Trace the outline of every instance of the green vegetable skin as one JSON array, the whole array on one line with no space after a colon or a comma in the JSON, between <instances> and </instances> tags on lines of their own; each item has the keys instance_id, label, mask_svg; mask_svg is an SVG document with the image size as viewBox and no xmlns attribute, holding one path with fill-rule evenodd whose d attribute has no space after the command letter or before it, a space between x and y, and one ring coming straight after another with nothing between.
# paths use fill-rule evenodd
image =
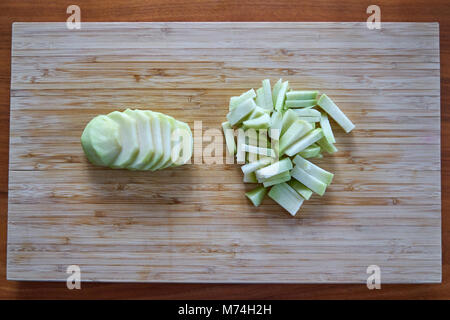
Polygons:
<instances>
[{"instance_id":1,"label":"green vegetable skin","mask_svg":"<svg viewBox=\"0 0 450 320\"><path fill-rule=\"evenodd\" d=\"M259 206L264 198L267 192L267 189L264 187L260 186L244 194L250 199L254 206Z\"/></svg>"},{"instance_id":2,"label":"green vegetable skin","mask_svg":"<svg viewBox=\"0 0 450 320\"><path fill-rule=\"evenodd\" d=\"M134 110L128 109L123 112L114 111L106 116L101 114L90 121L84 130L81 139L82 146L89 161L96 165L120 169L139 170L159 170L171 166L184 164L191 158L193 150L192 134L188 125L169 116L147 110Z\"/></svg>"}]
</instances>

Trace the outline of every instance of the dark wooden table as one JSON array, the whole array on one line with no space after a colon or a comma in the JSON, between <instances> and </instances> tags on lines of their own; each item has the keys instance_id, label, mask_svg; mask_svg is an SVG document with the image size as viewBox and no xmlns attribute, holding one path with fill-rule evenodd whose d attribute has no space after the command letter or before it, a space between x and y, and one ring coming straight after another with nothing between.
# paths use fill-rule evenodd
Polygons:
<instances>
[{"instance_id":1,"label":"dark wooden table","mask_svg":"<svg viewBox=\"0 0 450 320\"><path fill-rule=\"evenodd\" d=\"M71 299L75 298L98 299L247 299L360 299L364 298L413 299L450 299L450 231L449 199L446 195L450 188L449 158L450 154L450 113L446 112L450 102L450 5L448 0L384 0L372 1L350 0L335 1L327 0L304 1L288 0L266 1L248 0L231 1L217 0L193 0L189 1L171 0L110 0L106 1L80 0L75 1L25 0L1 0L0 5L0 223L0 299ZM66 7L73 3L81 7L81 22L130 21L234 21L366 21L367 17L366 8L373 3L381 7L381 21L433 22L438 21L440 25L441 79L442 208L443 270L443 283L430 285L382 285L382 290L368 290L365 285L265 285L177 284L118 284L82 283L82 290L67 290L65 283L31 282L6 281L6 266L9 129L11 25L14 21L29 22L67 21Z\"/></svg>"}]
</instances>

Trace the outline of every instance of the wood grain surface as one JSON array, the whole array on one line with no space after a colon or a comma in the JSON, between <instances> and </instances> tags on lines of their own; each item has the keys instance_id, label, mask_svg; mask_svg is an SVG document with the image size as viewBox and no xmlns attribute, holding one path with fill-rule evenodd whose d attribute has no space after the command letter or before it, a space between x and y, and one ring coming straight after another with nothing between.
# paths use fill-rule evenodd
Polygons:
<instances>
[{"instance_id":1,"label":"wood grain surface","mask_svg":"<svg viewBox=\"0 0 450 320\"><path fill-rule=\"evenodd\" d=\"M255 285L215 285L211 284L199 285L163 284L142 285L122 284L85 284L80 292L71 292L57 284L41 283L31 284L33 283L13 282L5 282L0 292L3 297L11 298L38 297L58 297L62 298L83 297L104 297L102 298L132 297L155 298L155 297L166 298L199 298L203 297L212 298L268 298L315 298L319 297L324 298L337 298L345 296L346 298L357 297L385 297L389 298L396 297L410 297L429 298L438 297L442 298L448 295L446 289L448 286L445 280L445 271L448 267L448 263L446 259L445 244L448 237L445 227L445 206L446 200L444 196L443 201L444 232L443 230L444 238L444 254L443 258L444 266L444 284L440 285L401 286L399 285L395 286L385 285L382 290L377 292L369 291L363 285L324 285L320 286L302 285L271 285L267 286ZM114 19L114 12L120 12L120 5L112 5L109 9L111 16L103 19L104 20L160 20L180 20L176 14L172 16L161 9L152 15L151 14L149 19L144 19L141 15L141 19L134 18L133 14L129 15L127 19ZM191 15L191 19L182 18L185 20L211 20L215 19L220 20L231 20L242 19L240 15L236 13L236 18L227 18L227 13L220 17L214 15L214 8L212 9L207 5L209 4L214 7L219 2L205 2L206 6L202 7L205 12L203 16L195 18L195 14ZM320 15L316 15L316 19L323 20L360 20L358 17L361 17L361 20L365 20L364 8L361 6L361 11L360 16L356 16L353 18L346 18L349 13L344 13L345 9L340 17L338 14L338 6L331 6L330 10L335 14L334 19L325 19ZM414 79L413 83L418 86L431 90L436 90L436 83L432 81L424 81L427 79ZM441 11L429 11L425 11L424 17L415 20L427 20L432 21L437 19L432 19L435 12L435 17L440 16L437 14L445 14L445 7L441 6ZM4 221L2 218L2 226L4 226L4 230L6 230L6 205L7 183L6 172L4 173L4 188L3 188L5 197L2 196L5 210L2 210L2 215L4 215ZM445 67L447 67L445 57L441 56L441 62L442 89L445 88L448 78L445 77L448 73ZM52 168L61 164L51 159L45 158L45 153L30 155L33 156L41 156L41 162L48 162ZM10 12L18 12L22 9L21 5L11 4L6 9L10 10L3 10L3 14L10 14ZM355 139L371 140L369 138L380 139L378 144L383 144L383 136L380 137L376 136L366 136L366 137L356 134ZM85 70L83 71L87 73L86 81L86 85L93 85L92 80L96 80L88 77L94 74L96 70ZM255 14L251 19L244 19L247 20L259 20L263 19L267 20L267 17L263 18L261 12L256 7L254 12L260 12L259 14ZM441 54L442 56L442 51L447 54L449 52L442 48L442 39L447 39L448 39L448 35L442 38L442 34L448 31L445 26L443 29L441 22ZM416 70L407 69L410 72L416 72L416 74L424 75L424 70L428 70L429 66L423 66L424 68ZM8 148L6 138L2 137L2 144L5 156L5 162ZM343 135L338 137L338 141L343 141L343 146L352 145L350 141L346 141L346 137ZM235 90L238 91L242 89L242 86L237 78L235 86L231 86L231 91ZM216 103L218 98L213 95L204 94L206 101L211 102L207 99L210 99ZM3 95L8 96L8 85L2 86L2 101L5 100ZM429 192L433 190L433 185L427 185L425 190L415 190L412 192ZM269 212L263 213L263 218L268 218L267 214L270 214L269 219L273 219L273 215L277 210L274 209ZM21 16L29 19L26 20L45 20L52 19L44 14L42 19L38 19L27 16ZM347 98L345 94L342 94L343 101L349 99L347 102L351 105L357 102L351 100L350 95ZM420 137L420 131L426 127L421 128L417 128L417 136L412 133L410 140ZM412 150L408 147L403 149L399 143L400 149L397 149L399 153L405 152L406 154ZM401 195L402 190L398 189L393 192L399 192L399 198L403 197L407 198L411 196L411 193ZM443 149L444 151L442 161L444 165L446 161L445 154L445 139L443 139ZM443 135L445 136L445 113L443 112L442 117L444 121L442 124ZM268 20L279 20L282 15L278 18L276 9L273 13L272 19ZM44 132L47 130L43 127L39 127L39 124L35 123L36 130ZM45 194L43 199L36 197L31 201L37 203L39 206L40 201L45 198ZM6 35L2 39L2 43L7 44L10 36ZM354 113L356 118L355 122L359 121L363 114ZM344 189L339 189L339 185L338 188L333 191L337 193L342 192L349 192ZM287 15L285 20L292 20L297 19L292 15ZM230 175L229 179L236 179L237 177L233 175L233 171L229 169ZM402 5L402 3L390 4L393 9ZM390 20L410 20L406 18L399 18L395 19L393 14ZM398 125L400 131L406 129L401 127L401 123L397 122L392 125ZM339 90L344 90L344 88L336 88L335 84L334 87L336 90L335 94L339 95ZM412 210L419 208L418 206L413 206L415 200L412 200L411 204ZM7 71L9 64L6 66L2 66L9 78L9 74ZM393 175L391 180L394 181L402 177ZM236 201L238 206L242 203L234 199L237 197L231 197L231 201ZM42 6L45 4L38 1L34 6ZM304 17L307 20L312 20L313 15ZM444 179L442 192L445 194L445 179ZM410 222L414 224L418 221L413 217ZM3 121L7 126L8 122L6 115ZM45 251L42 255L42 260L47 258ZM10 16L9 20L5 18L2 18L5 23L12 19ZM44 170L33 170L36 172L45 171L47 168L40 168ZM241 190L234 189L230 192L237 193ZM110 69L112 73L117 72L114 67ZM130 98L126 96L120 101L122 102L126 100ZM411 101L411 105L417 105L417 101ZM69 162L72 161L76 164L77 159L69 159ZM46 83L42 83L43 89L47 90L49 88L45 88ZM283 219L279 219L276 221L282 224L284 220ZM424 4L419 3L416 7L421 8ZM80 191L80 196L86 195L81 189ZM445 90L443 89L443 102L445 99ZM418 168L417 171L427 170L425 168ZM443 164L443 175L445 176L446 172ZM209 190L195 190L201 193L201 192L205 191L209 192ZM337 201L330 196L330 202ZM313 225L313 219L306 223ZM28 90L31 88L25 88L25 87L18 90ZM442 110L445 110L445 102L442 105ZM65 77L64 72L59 75L63 78ZM29 217L33 216L32 210L29 213ZM232 8L228 9L237 12L237 9ZM18 119L18 121L27 121L27 119ZM373 164L373 169L377 168L377 164ZM132 188L131 192L136 192L137 189ZM315 206L317 203L312 202L311 207ZM111 61L113 66L118 61ZM4 108L6 114L8 113L8 108ZM399 141L405 137L398 136ZM292 77L293 75L286 74L286 77ZM4 80L2 84L7 84L8 81ZM358 90L357 84L355 84L356 87L352 90ZM98 100L92 103L103 103ZM170 3L166 2L166 6L170 7ZM306 74L306 77L312 78L311 75ZM9 107L9 102L5 102L5 105ZM59 140L55 139L54 143L57 144ZM202 14L202 9L196 14ZM62 180L55 180L59 183L62 183ZM364 188L358 191L364 193ZM416 115L414 110L413 112L414 116L419 116L419 114ZM191 13L195 12L195 10L191 8ZM215 66L208 66L205 68L212 68ZM211 122L210 126L214 126L214 122ZM98 179L94 172L94 179ZM243 226L238 226L238 231L243 229L239 229ZM3 50L4 51L9 53L9 47L7 50ZM83 90L83 87L74 90ZM198 68L198 66L190 66L193 68ZM365 213L370 217L370 212ZM403 46L400 42L397 46ZM249 77L255 77L252 73ZM304 83L299 82L298 85L302 85ZM182 88L182 90L186 90L190 88ZM439 177L435 177L437 183ZM397 204L403 204L400 200ZM82 212L84 208L80 208L80 212ZM22 78L24 84L27 82ZM75 115L76 117L80 117L82 115ZM399 91L403 90L402 88L398 88ZM139 182L139 178L136 176L137 181ZM46 9L51 11L51 7ZM33 119L28 119L28 121L33 121ZM199 171L195 171L195 167L193 172L201 172ZM26 192L26 190L21 190L21 192ZM408 63L406 60L401 62ZM325 91L329 92L329 90L322 89ZM354 221L355 225L359 222ZM133 8L133 2L130 7ZM63 14L61 19L65 18ZM100 19L91 19L95 21ZM429 80L433 78L432 74L431 76ZM343 85L344 86L346 82L344 80ZM94 86L92 90L95 90L95 84ZM214 91L215 87L210 89ZM327 165L326 161L323 166ZM153 203L150 201L149 206ZM203 71L199 71L200 75ZM145 83L145 75L143 80ZM245 81L249 81L248 77ZM127 90L131 90L131 88L127 88ZM433 108L434 104L432 104L431 108ZM105 110L109 108L105 106ZM412 141L408 142L412 145ZM339 157L335 158L339 161ZM24 159L24 163L28 160ZM58 177L54 177L54 179L58 179ZM103 176L100 181L105 178ZM375 179L380 177L372 177ZM257 214L261 214L261 212L257 212ZM403 254L407 254L406 250ZM195 4L200 5L200 2ZM31 8L30 11L25 11L31 13ZM51 103L51 98L48 99ZM348 151L353 153L353 150ZM357 12L355 11L349 10L352 12ZM96 217L101 219L103 217ZM296 219L293 221L300 221ZM356 232L363 232L360 230ZM200 177L206 179L206 178L207 177ZM155 18L159 16L161 18ZM9 59L5 60L9 62ZM372 71L376 73L378 71ZM328 163L330 166L332 163ZM345 72L343 74L345 77ZM70 143L68 147L70 148ZM64 192L62 196L64 197ZM268 205L270 208L270 203Z\"/></svg>"}]
</instances>

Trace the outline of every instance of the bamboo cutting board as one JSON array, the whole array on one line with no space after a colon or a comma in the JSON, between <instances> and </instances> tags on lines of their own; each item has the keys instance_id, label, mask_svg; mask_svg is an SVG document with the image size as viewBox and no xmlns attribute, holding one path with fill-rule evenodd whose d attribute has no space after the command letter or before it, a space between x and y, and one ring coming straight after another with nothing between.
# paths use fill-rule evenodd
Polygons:
<instances>
[{"instance_id":1,"label":"bamboo cutting board","mask_svg":"<svg viewBox=\"0 0 450 320\"><path fill-rule=\"evenodd\" d=\"M368 265L380 266L382 283L441 282L440 104L439 31L437 23L382 23L382 30L367 30L365 23L82 23L82 30L67 30L64 23L15 23L13 27L12 58L7 277L14 280L66 280L68 265L79 265L83 281L178 282L347 282L366 283ZM282 76L294 89L317 89L330 95L357 126L349 135L334 125L339 152L314 162L335 174L335 180L322 198L316 195L304 205L294 219L269 198L257 209L251 206L243 193L254 186L243 184L239 165L193 164L152 173L111 170L95 167L87 162L79 142L84 125L95 115L132 107L164 112L190 124L202 122L202 129L193 131L197 142L207 130L218 130L226 115L229 98L253 87L258 88L262 79L269 78L274 82Z\"/></svg>"}]
</instances>

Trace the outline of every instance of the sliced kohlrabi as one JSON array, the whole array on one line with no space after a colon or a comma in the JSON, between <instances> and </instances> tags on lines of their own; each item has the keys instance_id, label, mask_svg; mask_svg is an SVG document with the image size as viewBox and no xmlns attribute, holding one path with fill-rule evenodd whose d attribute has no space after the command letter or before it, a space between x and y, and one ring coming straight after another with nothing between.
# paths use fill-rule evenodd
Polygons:
<instances>
[{"instance_id":1,"label":"sliced kohlrabi","mask_svg":"<svg viewBox=\"0 0 450 320\"><path fill-rule=\"evenodd\" d=\"M280 173L291 170L293 167L290 158L286 158L267 166L256 170L256 176L259 181L264 181L264 180L272 177Z\"/></svg>"},{"instance_id":2,"label":"sliced kohlrabi","mask_svg":"<svg viewBox=\"0 0 450 320\"><path fill-rule=\"evenodd\" d=\"M294 163L299 167L320 181L328 185L331 183L334 176L335 175L323 169L298 155L296 155L293 160Z\"/></svg>"},{"instance_id":3,"label":"sliced kohlrabi","mask_svg":"<svg viewBox=\"0 0 450 320\"><path fill-rule=\"evenodd\" d=\"M291 176L303 184L311 190L316 193L322 196L325 192L327 185L313 176L308 173L304 170L296 165L292 170L291 172Z\"/></svg>"},{"instance_id":4,"label":"sliced kohlrabi","mask_svg":"<svg viewBox=\"0 0 450 320\"><path fill-rule=\"evenodd\" d=\"M276 102L275 107L275 108L277 111L281 111L283 109L286 96L286 93L288 89L289 85L288 81L284 81L286 82L283 82L278 93Z\"/></svg>"},{"instance_id":5,"label":"sliced kohlrabi","mask_svg":"<svg viewBox=\"0 0 450 320\"><path fill-rule=\"evenodd\" d=\"M324 136L328 142L332 144L336 143L336 142L330 123L328 119L328 117L324 112L322 115L321 113L320 125L324 133Z\"/></svg>"},{"instance_id":6,"label":"sliced kohlrabi","mask_svg":"<svg viewBox=\"0 0 450 320\"><path fill-rule=\"evenodd\" d=\"M323 137L317 141L317 143L321 148L322 149L326 151L327 153L332 154L338 151L338 150L334 145L334 144L329 143L327 139L324 137Z\"/></svg>"},{"instance_id":7,"label":"sliced kohlrabi","mask_svg":"<svg viewBox=\"0 0 450 320\"><path fill-rule=\"evenodd\" d=\"M320 122L320 116L314 117L299 116L298 119L311 123L315 123Z\"/></svg>"},{"instance_id":8,"label":"sliced kohlrabi","mask_svg":"<svg viewBox=\"0 0 450 320\"><path fill-rule=\"evenodd\" d=\"M275 84L272 91L272 96L273 104L275 107L277 100L278 94L281 88L282 84L283 83L281 77Z\"/></svg>"},{"instance_id":9,"label":"sliced kohlrabi","mask_svg":"<svg viewBox=\"0 0 450 320\"><path fill-rule=\"evenodd\" d=\"M96 165L105 166L111 165L121 152L122 148L121 143L121 138L119 134L120 128L118 123L104 115L99 115L91 120L83 131L81 139L82 147L89 161Z\"/></svg>"},{"instance_id":10,"label":"sliced kohlrabi","mask_svg":"<svg viewBox=\"0 0 450 320\"><path fill-rule=\"evenodd\" d=\"M290 186L306 200L309 200L313 193L311 190L297 180L296 179L292 179L288 182L289 186Z\"/></svg>"},{"instance_id":11,"label":"sliced kohlrabi","mask_svg":"<svg viewBox=\"0 0 450 320\"><path fill-rule=\"evenodd\" d=\"M318 91L291 91L286 93L286 99L289 100L316 100L318 93Z\"/></svg>"},{"instance_id":12,"label":"sliced kohlrabi","mask_svg":"<svg viewBox=\"0 0 450 320\"><path fill-rule=\"evenodd\" d=\"M272 111L274 106L272 96L272 91L270 81L269 79L266 79L262 81L263 89L263 103L262 107L267 110L270 111Z\"/></svg>"},{"instance_id":13,"label":"sliced kohlrabi","mask_svg":"<svg viewBox=\"0 0 450 320\"><path fill-rule=\"evenodd\" d=\"M316 144L312 144L312 145L306 148L302 151L298 153L298 154L304 158L312 158L317 156L321 151L321 147Z\"/></svg>"},{"instance_id":14,"label":"sliced kohlrabi","mask_svg":"<svg viewBox=\"0 0 450 320\"><path fill-rule=\"evenodd\" d=\"M281 111L276 111L272 113L271 120L271 125L269 131L269 136L274 140L279 140L281 134L281 130L282 126L283 116Z\"/></svg>"},{"instance_id":15,"label":"sliced kohlrabi","mask_svg":"<svg viewBox=\"0 0 450 320\"><path fill-rule=\"evenodd\" d=\"M260 181L258 179L258 182L262 182L264 187L267 187L281 183L291 180L291 176L289 171L284 171L270 178Z\"/></svg>"},{"instance_id":16,"label":"sliced kohlrabi","mask_svg":"<svg viewBox=\"0 0 450 320\"><path fill-rule=\"evenodd\" d=\"M255 101L251 98L244 101L231 110L227 115L228 122L229 122L231 126L237 125L238 124L242 122L246 116L247 116L253 111L256 106Z\"/></svg>"},{"instance_id":17,"label":"sliced kohlrabi","mask_svg":"<svg viewBox=\"0 0 450 320\"><path fill-rule=\"evenodd\" d=\"M254 89L250 89L250 90L246 92L241 95L236 97L232 97L230 100L229 110L233 109L240 104L245 101L249 99L252 99L256 97L256 93L255 93Z\"/></svg>"},{"instance_id":18,"label":"sliced kohlrabi","mask_svg":"<svg viewBox=\"0 0 450 320\"><path fill-rule=\"evenodd\" d=\"M255 129L267 129L270 125L271 120L270 116L266 113L264 113L264 114L257 118L247 120L243 121L243 128L246 129L252 128Z\"/></svg>"},{"instance_id":19,"label":"sliced kohlrabi","mask_svg":"<svg viewBox=\"0 0 450 320\"><path fill-rule=\"evenodd\" d=\"M228 121L222 123L222 128L224 133L226 144L229 154L234 155L236 152L236 144L234 136L234 131Z\"/></svg>"},{"instance_id":20,"label":"sliced kohlrabi","mask_svg":"<svg viewBox=\"0 0 450 320\"><path fill-rule=\"evenodd\" d=\"M309 108L304 108L302 109L294 109L293 111L295 112L297 116L302 117L320 117L321 115L321 113L317 110Z\"/></svg>"},{"instance_id":21,"label":"sliced kohlrabi","mask_svg":"<svg viewBox=\"0 0 450 320\"><path fill-rule=\"evenodd\" d=\"M273 149L260 147L244 144L242 145L243 151L254 154L261 155L274 158L275 157L276 157L275 151Z\"/></svg>"},{"instance_id":22,"label":"sliced kohlrabi","mask_svg":"<svg viewBox=\"0 0 450 320\"><path fill-rule=\"evenodd\" d=\"M297 192L286 183L281 183L272 187L268 194L269 197L271 198L281 206L293 216L295 216L302 204L304 200Z\"/></svg>"},{"instance_id":23,"label":"sliced kohlrabi","mask_svg":"<svg viewBox=\"0 0 450 320\"><path fill-rule=\"evenodd\" d=\"M237 147L236 160L238 164L246 163L245 162L246 153L245 150L243 148L246 142L246 138L245 131L242 129L238 129L237 140Z\"/></svg>"},{"instance_id":24,"label":"sliced kohlrabi","mask_svg":"<svg viewBox=\"0 0 450 320\"><path fill-rule=\"evenodd\" d=\"M299 118L296 114L292 109L288 109L283 115L281 131L281 136L284 134L295 121L299 120Z\"/></svg>"},{"instance_id":25,"label":"sliced kohlrabi","mask_svg":"<svg viewBox=\"0 0 450 320\"><path fill-rule=\"evenodd\" d=\"M344 130L347 133L353 130L355 126L350 120L339 108L326 94L322 94L317 104L341 126Z\"/></svg>"},{"instance_id":26,"label":"sliced kohlrabi","mask_svg":"<svg viewBox=\"0 0 450 320\"><path fill-rule=\"evenodd\" d=\"M305 135L312 130L312 128L311 124L302 120L296 120L282 136L280 140L280 147L279 145L280 154L283 154L286 149Z\"/></svg>"},{"instance_id":27,"label":"sliced kohlrabi","mask_svg":"<svg viewBox=\"0 0 450 320\"><path fill-rule=\"evenodd\" d=\"M249 172L251 173L244 174L243 182L246 183L258 183L258 181L256 177L255 172Z\"/></svg>"},{"instance_id":28,"label":"sliced kohlrabi","mask_svg":"<svg viewBox=\"0 0 450 320\"><path fill-rule=\"evenodd\" d=\"M154 153L148 164L145 165L144 170L150 170L154 165L160 161L163 156L164 152L163 148L162 133L161 129L159 113L150 111L149 110L145 110L146 115L149 117L150 121L151 130L154 147Z\"/></svg>"},{"instance_id":29,"label":"sliced kohlrabi","mask_svg":"<svg viewBox=\"0 0 450 320\"><path fill-rule=\"evenodd\" d=\"M317 104L317 100L286 100L285 105L288 108L302 108L307 107L314 106Z\"/></svg>"},{"instance_id":30,"label":"sliced kohlrabi","mask_svg":"<svg viewBox=\"0 0 450 320\"><path fill-rule=\"evenodd\" d=\"M268 165L272 162L272 159L270 158L262 158L258 160L244 165L241 168L241 169L244 174L248 174L249 173L254 172L259 169Z\"/></svg>"},{"instance_id":31,"label":"sliced kohlrabi","mask_svg":"<svg viewBox=\"0 0 450 320\"><path fill-rule=\"evenodd\" d=\"M136 121L137 127L137 132L139 147L139 152L134 162L126 167L133 170L139 170L144 168L148 164L150 160L153 156L154 149L152 136L151 129L150 119L144 111L140 110L134 110L128 109L123 112L128 115Z\"/></svg>"},{"instance_id":32,"label":"sliced kohlrabi","mask_svg":"<svg viewBox=\"0 0 450 320\"><path fill-rule=\"evenodd\" d=\"M257 207L260 205L264 198L267 192L267 189L264 187L260 186L246 193L245 194L253 204L256 208Z\"/></svg>"},{"instance_id":33,"label":"sliced kohlrabi","mask_svg":"<svg viewBox=\"0 0 450 320\"><path fill-rule=\"evenodd\" d=\"M285 150L285 154L289 156L293 156L319 140L319 139L323 137L323 132L321 128L318 128L313 130L303 137L298 141Z\"/></svg>"},{"instance_id":34,"label":"sliced kohlrabi","mask_svg":"<svg viewBox=\"0 0 450 320\"><path fill-rule=\"evenodd\" d=\"M263 106L265 102L264 101L264 91L262 87L256 90L256 96L255 101L257 105L258 106L262 107Z\"/></svg>"},{"instance_id":35,"label":"sliced kohlrabi","mask_svg":"<svg viewBox=\"0 0 450 320\"><path fill-rule=\"evenodd\" d=\"M154 171L163 168L167 166L171 160L172 152L171 153L172 147L171 137L172 135L172 129L174 125L175 120L171 117L167 116L163 114L157 114L158 118L159 117L161 129L162 143L163 156L161 157L160 161L155 164L150 170Z\"/></svg>"},{"instance_id":36,"label":"sliced kohlrabi","mask_svg":"<svg viewBox=\"0 0 450 320\"><path fill-rule=\"evenodd\" d=\"M119 128L120 143L122 147L121 152L110 166L113 168L124 168L128 165L134 161L139 152L139 147L137 133L137 126L136 121L128 115L121 112L115 111L108 114L108 118L112 119L114 121L118 124Z\"/></svg>"},{"instance_id":37,"label":"sliced kohlrabi","mask_svg":"<svg viewBox=\"0 0 450 320\"><path fill-rule=\"evenodd\" d=\"M172 144L172 162L171 166L179 166L188 163L192 156L193 152L193 141L192 132L188 124L177 120L175 120L175 129L172 133L172 138L171 136Z\"/></svg>"}]
</instances>

